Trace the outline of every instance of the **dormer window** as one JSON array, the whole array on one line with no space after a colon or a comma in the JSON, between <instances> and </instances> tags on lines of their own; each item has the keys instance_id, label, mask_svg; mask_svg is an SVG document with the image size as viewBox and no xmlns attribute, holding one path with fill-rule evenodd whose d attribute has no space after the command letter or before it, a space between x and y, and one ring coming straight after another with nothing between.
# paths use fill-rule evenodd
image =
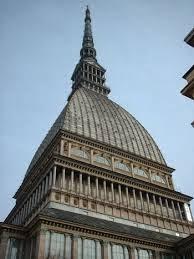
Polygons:
<instances>
[{"instance_id":1,"label":"dormer window","mask_svg":"<svg viewBox=\"0 0 194 259\"><path fill-rule=\"evenodd\" d=\"M158 183L166 184L166 183L163 177L157 174L158 173L153 173L151 177L153 181L160 182Z\"/></svg>"},{"instance_id":2,"label":"dormer window","mask_svg":"<svg viewBox=\"0 0 194 259\"><path fill-rule=\"evenodd\" d=\"M94 156L94 160L95 162L109 166L110 166L110 162L107 158L102 155L104 154L98 154Z\"/></svg>"},{"instance_id":3,"label":"dormer window","mask_svg":"<svg viewBox=\"0 0 194 259\"><path fill-rule=\"evenodd\" d=\"M148 178L148 176L146 172L143 168L139 168L135 166L133 169L133 173L139 176L143 177Z\"/></svg>"},{"instance_id":4,"label":"dormer window","mask_svg":"<svg viewBox=\"0 0 194 259\"><path fill-rule=\"evenodd\" d=\"M119 169L124 171L131 172L130 167L126 164L123 162L119 161L115 161L115 164L114 165L116 169Z\"/></svg>"},{"instance_id":5,"label":"dormer window","mask_svg":"<svg viewBox=\"0 0 194 259\"><path fill-rule=\"evenodd\" d=\"M75 156L83 158L89 160L89 153L81 147L73 147L71 150L71 154Z\"/></svg>"}]
</instances>

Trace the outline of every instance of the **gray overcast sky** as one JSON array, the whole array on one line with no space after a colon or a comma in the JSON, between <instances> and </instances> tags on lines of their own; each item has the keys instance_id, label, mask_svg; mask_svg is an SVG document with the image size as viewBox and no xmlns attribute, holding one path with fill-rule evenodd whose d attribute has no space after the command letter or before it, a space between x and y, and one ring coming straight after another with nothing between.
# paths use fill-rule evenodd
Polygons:
<instances>
[{"instance_id":1,"label":"gray overcast sky","mask_svg":"<svg viewBox=\"0 0 194 259\"><path fill-rule=\"evenodd\" d=\"M15 203L12 197L21 183L27 168L37 148L52 124L64 106L71 88L71 82L70 78L74 68L79 59L79 53L82 41L85 5L89 4L92 14L93 34L99 62L107 69L107 83L112 91L110 97L121 105L137 118L151 134L159 146L169 166L175 168L174 181L181 191L194 196L194 130L190 124L194 117L193 102L179 93L186 83L181 76L193 65L194 55L194 50L182 41L194 24L194 0L180 0L116 0L71 1L65 0L16 0L0 0L0 110L1 116L0 133L1 141L0 158L1 177L0 200L0 220L4 219Z\"/></svg>"}]
</instances>

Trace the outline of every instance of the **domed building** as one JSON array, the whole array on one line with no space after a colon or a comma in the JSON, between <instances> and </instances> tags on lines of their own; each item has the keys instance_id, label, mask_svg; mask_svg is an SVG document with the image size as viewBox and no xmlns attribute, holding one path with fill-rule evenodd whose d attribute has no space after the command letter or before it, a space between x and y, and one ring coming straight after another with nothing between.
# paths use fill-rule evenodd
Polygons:
<instances>
[{"instance_id":1,"label":"domed building","mask_svg":"<svg viewBox=\"0 0 194 259\"><path fill-rule=\"evenodd\" d=\"M174 170L167 165L158 146L144 127L129 113L120 106L109 99L110 89L106 86L105 77L105 70L97 61L92 34L90 12L87 7L85 19L85 28L79 63L76 66L72 76L72 91L69 96L67 104L59 115L35 154L29 166L23 181L15 195L16 204L6 219L0 226L0 258L5 259L111 259L146 259L194 258L194 228L190 205L192 197L176 191L173 185L172 174Z\"/></svg>"}]
</instances>

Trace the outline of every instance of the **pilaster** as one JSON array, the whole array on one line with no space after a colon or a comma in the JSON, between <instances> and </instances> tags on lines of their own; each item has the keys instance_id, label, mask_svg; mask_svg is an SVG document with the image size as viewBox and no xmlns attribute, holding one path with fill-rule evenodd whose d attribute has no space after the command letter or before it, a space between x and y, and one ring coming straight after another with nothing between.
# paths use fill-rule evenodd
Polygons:
<instances>
[{"instance_id":1,"label":"pilaster","mask_svg":"<svg viewBox=\"0 0 194 259\"><path fill-rule=\"evenodd\" d=\"M103 241L101 242L102 250L102 259L109 259L108 256L108 242L107 241Z\"/></svg>"},{"instance_id":2,"label":"pilaster","mask_svg":"<svg viewBox=\"0 0 194 259\"><path fill-rule=\"evenodd\" d=\"M78 236L77 235L73 235L72 238L72 259L77 259L78 253Z\"/></svg>"},{"instance_id":3,"label":"pilaster","mask_svg":"<svg viewBox=\"0 0 194 259\"><path fill-rule=\"evenodd\" d=\"M36 245L36 259L44 259L45 257L45 242L46 230L44 229L40 229L40 230L37 236Z\"/></svg>"}]
</instances>

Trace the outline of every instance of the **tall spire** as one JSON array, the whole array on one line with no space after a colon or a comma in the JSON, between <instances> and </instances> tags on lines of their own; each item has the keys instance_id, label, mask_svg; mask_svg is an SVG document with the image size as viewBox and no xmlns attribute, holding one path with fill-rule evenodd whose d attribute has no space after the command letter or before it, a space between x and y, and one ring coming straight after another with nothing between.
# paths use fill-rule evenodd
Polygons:
<instances>
[{"instance_id":1,"label":"tall spire","mask_svg":"<svg viewBox=\"0 0 194 259\"><path fill-rule=\"evenodd\" d=\"M89 6L87 6L85 14L85 24L83 40L82 44L82 48L80 52L80 55L82 59L87 59L87 58L96 60L96 51L94 47L94 45L92 33L91 20L90 11L88 7Z\"/></svg>"},{"instance_id":2,"label":"tall spire","mask_svg":"<svg viewBox=\"0 0 194 259\"><path fill-rule=\"evenodd\" d=\"M90 11L88 7L89 6L87 6L85 14L85 21L84 34L83 38L82 47L80 51L80 55L81 57L79 62L76 66L73 73L72 78L71 78L73 82L72 88L73 90L70 96L71 96L76 89L83 87L89 89L98 93L106 96L109 94L110 90L105 84L105 74L106 70L97 62L96 55L96 50L94 47L93 37L92 35L91 20Z\"/></svg>"}]
</instances>

